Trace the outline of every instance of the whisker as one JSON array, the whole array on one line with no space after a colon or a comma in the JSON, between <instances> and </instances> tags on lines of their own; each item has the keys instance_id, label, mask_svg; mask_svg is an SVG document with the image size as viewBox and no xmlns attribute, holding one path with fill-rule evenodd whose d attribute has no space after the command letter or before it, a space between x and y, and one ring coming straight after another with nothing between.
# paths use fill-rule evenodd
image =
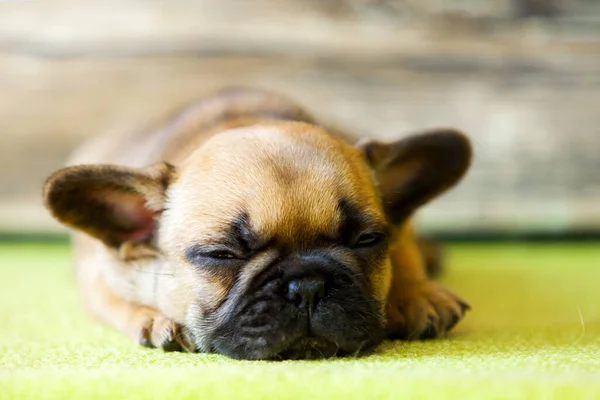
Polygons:
<instances>
[{"instance_id":1,"label":"whisker","mask_svg":"<svg viewBox=\"0 0 600 400\"><path fill-rule=\"evenodd\" d=\"M338 353L339 349L340 351L340 346L338 342L334 340L334 344L336 345L336 349L334 353L333 357L337 357Z\"/></svg>"},{"instance_id":2,"label":"whisker","mask_svg":"<svg viewBox=\"0 0 600 400\"><path fill-rule=\"evenodd\" d=\"M310 346L315 350L321 355L321 358L325 358L325 356L315 345L311 343Z\"/></svg>"},{"instance_id":3,"label":"whisker","mask_svg":"<svg viewBox=\"0 0 600 400\"><path fill-rule=\"evenodd\" d=\"M585 326L585 322L582 315L579 305L578 304L577 308L581 324L582 328L582 331L579 337L574 341L572 345L576 345L578 342L582 340L585 335L586 331Z\"/></svg>"},{"instance_id":4,"label":"whisker","mask_svg":"<svg viewBox=\"0 0 600 400\"><path fill-rule=\"evenodd\" d=\"M366 340L364 341L363 341L355 352L354 351L353 357L357 357L360 353L364 346L367 342Z\"/></svg>"},{"instance_id":5,"label":"whisker","mask_svg":"<svg viewBox=\"0 0 600 400\"><path fill-rule=\"evenodd\" d=\"M168 276L172 277L176 275L172 273L164 273L151 271L129 268L130 271L138 272L158 276Z\"/></svg>"}]
</instances>

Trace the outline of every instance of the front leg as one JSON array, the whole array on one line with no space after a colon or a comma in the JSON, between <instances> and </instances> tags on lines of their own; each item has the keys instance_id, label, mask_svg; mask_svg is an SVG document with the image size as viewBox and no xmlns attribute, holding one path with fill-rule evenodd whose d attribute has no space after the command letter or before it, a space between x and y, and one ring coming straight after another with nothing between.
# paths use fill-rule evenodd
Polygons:
<instances>
[{"instance_id":1,"label":"front leg","mask_svg":"<svg viewBox=\"0 0 600 400\"><path fill-rule=\"evenodd\" d=\"M393 278L386 310L388 321L388 336L392 339L399 339L410 340L435 338L443 335L451 329L464 317L465 312L471 308L465 301L442 285L427 278L426 270L422 255L410 227L406 227L402 233L392 244L389 252L393 270Z\"/></svg>"},{"instance_id":2,"label":"front leg","mask_svg":"<svg viewBox=\"0 0 600 400\"><path fill-rule=\"evenodd\" d=\"M137 343L143 346L160 348L166 351L180 351L195 352L195 346L188 333L183 327L167 318L154 308L129 302L115 295L99 275L94 278L80 281L87 309L95 316L107 324L126 334Z\"/></svg>"}]
</instances>

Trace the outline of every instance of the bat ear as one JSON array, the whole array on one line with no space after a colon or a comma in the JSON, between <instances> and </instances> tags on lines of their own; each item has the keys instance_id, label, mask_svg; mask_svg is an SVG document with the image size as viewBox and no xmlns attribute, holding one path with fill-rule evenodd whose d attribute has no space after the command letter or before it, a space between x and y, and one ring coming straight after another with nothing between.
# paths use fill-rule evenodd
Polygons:
<instances>
[{"instance_id":1,"label":"bat ear","mask_svg":"<svg viewBox=\"0 0 600 400\"><path fill-rule=\"evenodd\" d=\"M118 248L125 243L149 243L154 235L158 218L163 210L167 188L174 173L174 167L166 163L159 163L144 169L137 169L108 165L83 165L64 168L57 171L47 179L44 189L44 201L46 206L57 220L65 225L88 234L100 240L109 247Z\"/></svg>"},{"instance_id":2,"label":"bat ear","mask_svg":"<svg viewBox=\"0 0 600 400\"><path fill-rule=\"evenodd\" d=\"M471 144L467 137L462 133L452 129L439 129L412 135L397 141L389 143L372 140L364 140L356 144L362 151L369 165L374 172L388 218L393 223L398 224L407 219L416 209L447 190L459 182L469 167L472 155Z\"/></svg>"}]
</instances>

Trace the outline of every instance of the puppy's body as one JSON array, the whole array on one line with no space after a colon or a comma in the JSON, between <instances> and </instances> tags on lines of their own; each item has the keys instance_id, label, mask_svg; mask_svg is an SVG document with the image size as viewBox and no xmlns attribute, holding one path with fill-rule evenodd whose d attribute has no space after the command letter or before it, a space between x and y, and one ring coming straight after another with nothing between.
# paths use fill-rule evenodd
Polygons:
<instances>
[{"instance_id":1,"label":"puppy's body","mask_svg":"<svg viewBox=\"0 0 600 400\"><path fill-rule=\"evenodd\" d=\"M449 291L427 279L423 256L408 220L415 208L454 184L466 170L470 154L467 141L455 132L442 131L392 145L368 141L356 146L350 136L319 127L301 108L275 94L243 89L225 91L191 105L151 130L99 137L82 146L70 160L71 167L57 172L49 179L45 193L47 205L60 221L78 230L74 235L78 279L89 311L147 346L218 352L239 358L297 358L361 352L374 346L384 337L415 338L435 337L451 329L469 307Z\"/></svg>"}]
</instances>

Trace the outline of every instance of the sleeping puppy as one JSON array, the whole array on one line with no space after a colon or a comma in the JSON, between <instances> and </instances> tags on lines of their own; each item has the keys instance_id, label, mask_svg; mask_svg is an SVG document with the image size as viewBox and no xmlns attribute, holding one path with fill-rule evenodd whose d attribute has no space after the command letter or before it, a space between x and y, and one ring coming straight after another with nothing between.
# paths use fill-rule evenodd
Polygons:
<instances>
[{"instance_id":1,"label":"sleeping puppy","mask_svg":"<svg viewBox=\"0 0 600 400\"><path fill-rule=\"evenodd\" d=\"M174 350L214 352L240 359L294 359L366 354L385 338L419 339L439 337L452 328L470 307L462 299L426 276L426 259L411 227L410 216L421 206L457 183L468 169L472 152L467 138L453 129L432 130L388 143L371 140L356 141L345 134L321 126L297 105L275 94L257 90L229 89L194 103L152 129L97 137L77 150L68 166L49 176L44 189L45 204L56 219L73 230L78 282L88 311L145 346Z\"/></svg>"}]
</instances>

